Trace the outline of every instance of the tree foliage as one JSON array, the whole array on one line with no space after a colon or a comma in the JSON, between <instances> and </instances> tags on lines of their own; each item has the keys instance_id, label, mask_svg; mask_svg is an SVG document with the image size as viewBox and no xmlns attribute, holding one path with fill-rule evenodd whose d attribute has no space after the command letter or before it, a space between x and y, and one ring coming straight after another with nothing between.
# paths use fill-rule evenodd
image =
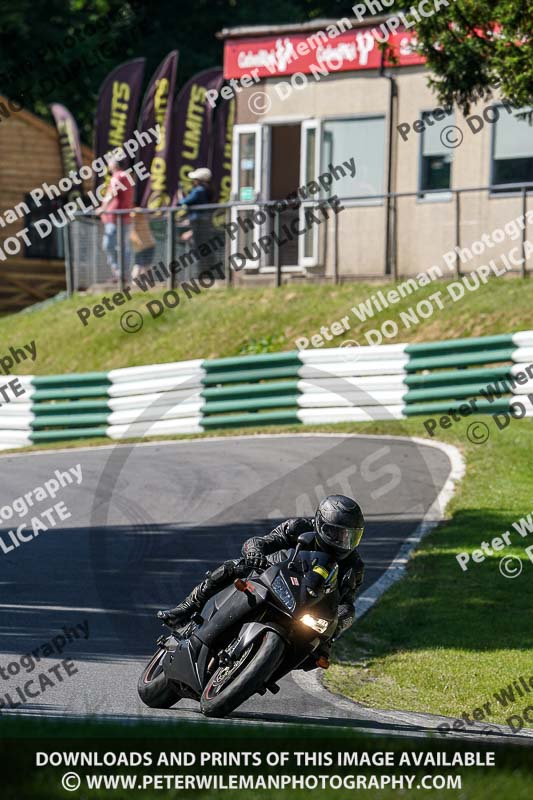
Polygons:
<instances>
[{"instance_id":1,"label":"tree foliage","mask_svg":"<svg viewBox=\"0 0 533 800\"><path fill-rule=\"evenodd\" d=\"M147 57L146 84L161 59L172 49L179 49L178 87L199 70L222 63L222 42L214 35L223 28L243 25L300 22L312 19L351 16L351 2L340 0L272 0L268 3L259 3L255 0L200 0L187 4L170 0L20 0L0 5L0 92L13 99L21 99L25 107L45 117L49 102L62 102L75 114L85 142L91 142L93 119L99 87L111 69L129 58L143 56ZM449 0L449 5L442 7L432 17L422 18L415 28L423 52L433 73L431 84L443 103L457 102L466 111L471 101L500 81L502 93L516 105L527 105L533 97L533 53L531 39L533 23L533 0ZM383 10L388 14L417 5L418 0L403 1Z\"/></svg>"},{"instance_id":2,"label":"tree foliage","mask_svg":"<svg viewBox=\"0 0 533 800\"><path fill-rule=\"evenodd\" d=\"M130 58L146 56L145 85L164 56L171 50L179 49L178 88L199 70L222 64L223 44L214 34L229 26L303 21L320 16L340 17L345 11L340 0L274 0L261 4L254 0L197 0L188 4L174 0L23 0L9 4L5 0L0 5L0 92L12 99L20 99L25 107L45 117L49 117L47 105L52 102L63 102L76 117L84 140L91 143L94 112L99 88L106 76L114 67Z\"/></svg>"},{"instance_id":3,"label":"tree foliage","mask_svg":"<svg viewBox=\"0 0 533 800\"><path fill-rule=\"evenodd\" d=\"M517 106L526 106L533 101L533 0L449 0L448 6L443 6L430 17L422 17L415 27L420 49L427 59L427 64L432 73L429 83L443 105L457 104L467 114L471 104L481 96L490 97L498 87L501 94ZM395 4L396 10L406 6L405 2Z\"/></svg>"}]
</instances>

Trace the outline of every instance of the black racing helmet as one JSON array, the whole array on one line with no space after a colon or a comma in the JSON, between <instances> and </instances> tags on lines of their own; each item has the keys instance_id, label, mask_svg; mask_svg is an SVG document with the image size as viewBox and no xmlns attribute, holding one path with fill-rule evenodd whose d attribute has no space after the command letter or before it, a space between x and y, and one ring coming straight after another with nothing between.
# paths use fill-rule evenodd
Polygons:
<instances>
[{"instance_id":1,"label":"black racing helmet","mask_svg":"<svg viewBox=\"0 0 533 800\"><path fill-rule=\"evenodd\" d=\"M359 544L363 536L365 522L362 510L356 501L344 495L330 495L320 502L315 515L314 522L317 538L322 549L333 554L339 559L347 557Z\"/></svg>"}]
</instances>

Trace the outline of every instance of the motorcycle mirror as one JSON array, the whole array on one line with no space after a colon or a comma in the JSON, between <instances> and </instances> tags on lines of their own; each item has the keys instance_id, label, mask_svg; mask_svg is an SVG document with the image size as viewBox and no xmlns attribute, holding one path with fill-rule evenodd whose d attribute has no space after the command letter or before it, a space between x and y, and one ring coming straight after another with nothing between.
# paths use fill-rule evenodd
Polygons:
<instances>
[{"instance_id":1,"label":"motorcycle mirror","mask_svg":"<svg viewBox=\"0 0 533 800\"><path fill-rule=\"evenodd\" d=\"M305 532L299 535L297 539L297 543L293 559L288 566L289 570L294 569L294 561L300 550L302 546L310 546L313 542L316 534L312 531L308 531L310 532Z\"/></svg>"}]
</instances>

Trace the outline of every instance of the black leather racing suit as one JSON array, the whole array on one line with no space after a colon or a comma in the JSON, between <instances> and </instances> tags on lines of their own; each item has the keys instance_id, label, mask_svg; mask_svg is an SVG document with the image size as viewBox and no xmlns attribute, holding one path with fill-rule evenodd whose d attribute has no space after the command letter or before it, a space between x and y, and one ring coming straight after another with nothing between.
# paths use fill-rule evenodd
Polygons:
<instances>
[{"instance_id":1,"label":"black leather racing suit","mask_svg":"<svg viewBox=\"0 0 533 800\"><path fill-rule=\"evenodd\" d=\"M205 579L193 589L189 595L176 608L159 612L158 617L174 624L183 624L190 619L193 613L200 611L207 600L223 589L227 587L238 577L247 577L253 568L252 563L266 561L276 564L283 551L296 547L298 536L302 533L314 531L314 518L293 518L283 522L264 537L252 537L245 542L242 549L243 558L226 561L207 573ZM364 565L358 553L355 549L348 557L338 560L339 570L338 580L339 594L339 622L333 639L337 638L352 625L355 616L354 602L357 591L363 580ZM320 549L319 543L311 545L309 549Z\"/></svg>"},{"instance_id":2,"label":"black leather racing suit","mask_svg":"<svg viewBox=\"0 0 533 800\"><path fill-rule=\"evenodd\" d=\"M314 530L314 519L301 517L285 520L264 537L252 537L245 542L242 548L243 557L248 558L257 554L262 554L267 557L271 556L279 551L296 547L297 539L300 534ZM338 582L340 594L339 613L339 622L334 638L337 638L352 625L355 617L354 604L356 594L363 580L364 572L364 564L358 552L354 550L352 554L338 561L339 567L339 573Z\"/></svg>"}]
</instances>

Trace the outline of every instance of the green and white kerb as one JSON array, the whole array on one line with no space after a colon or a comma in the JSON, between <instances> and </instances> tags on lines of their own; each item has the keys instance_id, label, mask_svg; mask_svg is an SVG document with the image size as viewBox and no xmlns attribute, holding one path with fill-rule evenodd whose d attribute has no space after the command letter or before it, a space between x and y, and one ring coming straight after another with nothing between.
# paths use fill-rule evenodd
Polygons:
<instances>
[{"instance_id":1,"label":"green and white kerb","mask_svg":"<svg viewBox=\"0 0 533 800\"><path fill-rule=\"evenodd\" d=\"M476 398L476 407L482 414L510 411L512 402L521 399L528 416L533 416L533 330L511 334L428 343L338 347L209 360L194 360L80 374L20 377L25 394L0 406L0 449L16 448L38 443L100 437L113 439L180 434L192 434L214 429L381 420L452 412L467 399Z\"/></svg>"}]
</instances>

